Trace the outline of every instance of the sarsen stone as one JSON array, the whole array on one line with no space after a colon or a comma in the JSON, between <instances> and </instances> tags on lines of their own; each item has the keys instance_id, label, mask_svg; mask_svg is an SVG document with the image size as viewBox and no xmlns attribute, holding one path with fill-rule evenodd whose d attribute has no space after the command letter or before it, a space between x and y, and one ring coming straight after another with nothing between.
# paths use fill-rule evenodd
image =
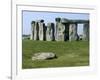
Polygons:
<instances>
[{"instance_id":1,"label":"sarsen stone","mask_svg":"<svg viewBox=\"0 0 100 80\"><path fill-rule=\"evenodd\" d=\"M32 56L32 60L45 60L50 59L57 58L56 54L51 52L42 52L40 53L36 53Z\"/></svg>"}]
</instances>

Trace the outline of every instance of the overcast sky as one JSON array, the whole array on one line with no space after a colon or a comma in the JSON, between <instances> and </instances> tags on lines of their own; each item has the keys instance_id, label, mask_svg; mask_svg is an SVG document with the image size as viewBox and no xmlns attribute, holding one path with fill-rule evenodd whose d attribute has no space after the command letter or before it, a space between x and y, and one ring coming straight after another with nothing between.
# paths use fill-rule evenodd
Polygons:
<instances>
[{"instance_id":1,"label":"overcast sky","mask_svg":"<svg viewBox=\"0 0 100 80\"><path fill-rule=\"evenodd\" d=\"M24 11L22 12L23 20L23 34L30 34L31 32L31 23L32 19L33 21L37 20L44 19L44 21L47 25L48 22L54 22L55 24L55 18L58 17L72 19L76 19L89 20L89 14L84 13L86 14L80 13L66 13L52 12L38 12L28 11ZM78 34L82 34L83 32L82 28L83 30L82 24L79 24L78 27Z\"/></svg>"}]
</instances>

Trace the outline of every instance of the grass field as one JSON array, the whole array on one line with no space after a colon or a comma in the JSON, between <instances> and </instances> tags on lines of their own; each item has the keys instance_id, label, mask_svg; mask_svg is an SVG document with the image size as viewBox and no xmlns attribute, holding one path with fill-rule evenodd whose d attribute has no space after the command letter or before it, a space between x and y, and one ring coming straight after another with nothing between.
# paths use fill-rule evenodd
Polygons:
<instances>
[{"instance_id":1,"label":"grass field","mask_svg":"<svg viewBox=\"0 0 100 80\"><path fill-rule=\"evenodd\" d=\"M63 42L49 41L51 42L47 41L37 41L27 40L23 40L22 43L22 68L24 69L37 68L41 68L56 67L67 67L82 66L88 66L89 64L89 42L87 41L79 41L67 42ZM52 52L56 54L58 58L49 60L32 61L31 58L34 53L38 53L36 52Z\"/></svg>"}]
</instances>

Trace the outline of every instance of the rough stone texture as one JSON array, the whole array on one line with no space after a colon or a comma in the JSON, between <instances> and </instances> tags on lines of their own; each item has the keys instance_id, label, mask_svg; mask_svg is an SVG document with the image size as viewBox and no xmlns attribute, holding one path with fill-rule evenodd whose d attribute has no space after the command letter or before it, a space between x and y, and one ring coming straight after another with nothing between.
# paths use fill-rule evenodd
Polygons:
<instances>
[{"instance_id":1,"label":"rough stone texture","mask_svg":"<svg viewBox=\"0 0 100 80\"><path fill-rule=\"evenodd\" d=\"M40 23L36 22L36 40L39 40L39 24Z\"/></svg>"},{"instance_id":2,"label":"rough stone texture","mask_svg":"<svg viewBox=\"0 0 100 80\"><path fill-rule=\"evenodd\" d=\"M48 24L47 28L48 26L47 31L47 35L48 33L47 37L47 41L54 41L55 39L55 27L54 23L48 23L47 26Z\"/></svg>"},{"instance_id":3,"label":"rough stone texture","mask_svg":"<svg viewBox=\"0 0 100 80\"><path fill-rule=\"evenodd\" d=\"M73 41L77 40L77 24L73 23L74 24L70 24L69 29L69 41Z\"/></svg>"},{"instance_id":4,"label":"rough stone texture","mask_svg":"<svg viewBox=\"0 0 100 80\"><path fill-rule=\"evenodd\" d=\"M65 41L70 40L68 41L73 41L77 40L78 41L79 36L77 32L77 27L79 23L83 24L84 25L83 28L83 36L82 40L89 40L89 20L73 20L65 18L61 18L57 17L59 18L55 18L55 22L57 23L51 23L51 22L46 25L45 26L44 20L40 19L42 20L32 21L31 24L31 30L30 39L33 40L39 40L44 41L42 40L47 41Z\"/></svg>"},{"instance_id":5,"label":"rough stone texture","mask_svg":"<svg viewBox=\"0 0 100 80\"><path fill-rule=\"evenodd\" d=\"M43 40L46 41L46 31L47 27L45 26L45 22L43 25Z\"/></svg>"},{"instance_id":6,"label":"rough stone texture","mask_svg":"<svg viewBox=\"0 0 100 80\"><path fill-rule=\"evenodd\" d=\"M31 24L31 33L30 40L34 40L34 33L35 21L32 21Z\"/></svg>"},{"instance_id":7,"label":"rough stone texture","mask_svg":"<svg viewBox=\"0 0 100 80\"><path fill-rule=\"evenodd\" d=\"M55 53L49 52L43 52L39 53L35 53L32 57L33 62L35 60L44 60L57 58Z\"/></svg>"},{"instance_id":8,"label":"rough stone texture","mask_svg":"<svg viewBox=\"0 0 100 80\"><path fill-rule=\"evenodd\" d=\"M51 23L51 35L52 41L55 41L55 27L54 23Z\"/></svg>"},{"instance_id":9,"label":"rough stone texture","mask_svg":"<svg viewBox=\"0 0 100 80\"><path fill-rule=\"evenodd\" d=\"M39 40L43 41L43 24L45 23L39 22Z\"/></svg>"},{"instance_id":10,"label":"rough stone texture","mask_svg":"<svg viewBox=\"0 0 100 80\"><path fill-rule=\"evenodd\" d=\"M64 25L60 22L59 24L57 21L56 26L56 31L57 29L56 34L56 40L59 41L64 41L64 37L65 25Z\"/></svg>"},{"instance_id":11,"label":"rough stone texture","mask_svg":"<svg viewBox=\"0 0 100 80\"><path fill-rule=\"evenodd\" d=\"M84 23L83 32L83 40L89 40L89 23Z\"/></svg>"},{"instance_id":12,"label":"rough stone texture","mask_svg":"<svg viewBox=\"0 0 100 80\"><path fill-rule=\"evenodd\" d=\"M69 23L64 23L65 27L64 36L64 41L68 41L69 39Z\"/></svg>"},{"instance_id":13,"label":"rough stone texture","mask_svg":"<svg viewBox=\"0 0 100 80\"><path fill-rule=\"evenodd\" d=\"M47 23L47 27L46 34L46 39L47 41L51 41L52 40L51 35L51 27L50 23Z\"/></svg>"},{"instance_id":14,"label":"rough stone texture","mask_svg":"<svg viewBox=\"0 0 100 80\"><path fill-rule=\"evenodd\" d=\"M35 22L34 29L34 40L37 40L37 22Z\"/></svg>"}]
</instances>

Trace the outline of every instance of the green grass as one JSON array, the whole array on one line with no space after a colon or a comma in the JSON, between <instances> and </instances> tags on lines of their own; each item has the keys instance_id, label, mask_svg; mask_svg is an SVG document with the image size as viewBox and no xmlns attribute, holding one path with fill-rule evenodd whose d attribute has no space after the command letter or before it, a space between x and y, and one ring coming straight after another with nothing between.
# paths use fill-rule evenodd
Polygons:
<instances>
[{"instance_id":1,"label":"green grass","mask_svg":"<svg viewBox=\"0 0 100 80\"><path fill-rule=\"evenodd\" d=\"M23 40L22 43L22 67L23 69L36 68L41 68L56 67L67 67L82 66L88 66L89 64L89 42L87 41L79 41L67 42L63 42L49 41L51 42L47 41L37 41L27 40ZM56 54L58 58L57 59L45 60L32 61L31 58L35 52L36 53L38 52L52 52Z\"/></svg>"}]
</instances>

